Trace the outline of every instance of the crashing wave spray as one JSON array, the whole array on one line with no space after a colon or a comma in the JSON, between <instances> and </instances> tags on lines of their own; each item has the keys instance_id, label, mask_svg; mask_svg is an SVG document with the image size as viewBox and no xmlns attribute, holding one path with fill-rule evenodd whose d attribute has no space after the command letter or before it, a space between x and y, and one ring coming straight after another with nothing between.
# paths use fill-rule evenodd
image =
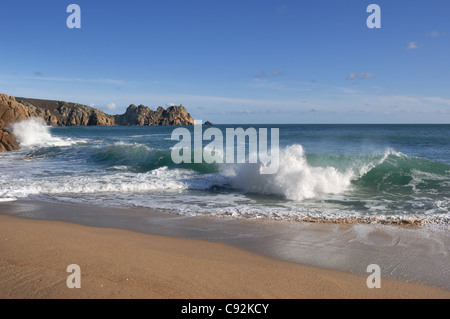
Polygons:
<instances>
[{"instance_id":1,"label":"crashing wave spray","mask_svg":"<svg viewBox=\"0 0 450 319\"><path fill-rule=\"evenodd\" d=\"M39 118L32 118L23 121L12 124L12 132L22 147L39 146L68 146L73 144L73 142L68 140L64 140L60 138L54 137L50 134L50 129L45 123L43 119Z\"/></svg>"},{"instance_id":2,"label":"crashing wave spray","mask_svg":"<svg viewBox=\"0 0 450 319\"><path fill-rule=\"evenodd\" d=\"M280 151L280 158L279 169L277 173L272 175L261 175L259 165L255 164L251 164L236 166L234 170L235 175L232 179L232 183L234 187L250 192L265 194L279 195L291 200L301 200L316 197L325 194L337 194L341 193L349 188L354 175L353 171L341 172L333 167L313 167L308 164L302 145L292 145Z\"/></svg>"}]
</instances>

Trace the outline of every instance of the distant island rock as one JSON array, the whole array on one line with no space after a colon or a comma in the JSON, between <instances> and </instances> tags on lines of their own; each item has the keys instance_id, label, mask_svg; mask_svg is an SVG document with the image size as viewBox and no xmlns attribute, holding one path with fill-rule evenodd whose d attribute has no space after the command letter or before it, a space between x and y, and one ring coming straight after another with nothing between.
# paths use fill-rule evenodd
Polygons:
<instances>
[{"instance_id":1,"label":"distant island rock","mask_svg":"<svg viewBox=\"0 0 450 319\"><path fill-rule=\"evenodd\" d=\"M117 125L126 126L147 126L170 125L179 126L190 125L194 125L194 120L183 105L175 106L171 106L166 109L160 106L156 110L152 110L147 106L142 105L136 106L133 104L129 106L124 114L120 115L110 115L98 109L77 103L51 100L47 100L8 96L8 95L0 93L0 152L15 150L19 147L18 143L8 128L10 124L24 120L33 117L41 117L49 126L113 126Z\"/></svg>"},{"instance_id":2,"label":"distant island rock","mask_svg":"<svg viewBox=\"0 0 450 319\"><path fill-rule=\"evenodd\" d=\"M194 125L194 120L184 107L185 106L171 106L166 109L162 107L158 107L156 111L151 110L149 107L142 105L136 106L132 103L126 110L125 114L114 116L115 125L137 125L141 126L150 125Z\"/></svg>"}]
</instances>

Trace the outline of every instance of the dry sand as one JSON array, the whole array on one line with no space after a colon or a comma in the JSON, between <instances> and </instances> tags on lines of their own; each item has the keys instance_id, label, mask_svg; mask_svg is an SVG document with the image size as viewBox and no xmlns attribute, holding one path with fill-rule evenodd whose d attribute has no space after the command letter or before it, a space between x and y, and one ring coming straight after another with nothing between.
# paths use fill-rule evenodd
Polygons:
<instances>
[{"instance_id":1,"label":"dry sand","mask_svg":"<svg viewBox=\"0 0 450 319\"><path fill-rule=\"evenodd\" d=\"M381 289L369 289L366 285L366 277L281 261L262 256L234 247L218 243L145 234L123 230L91 227L63 222L25 219L10 216L0 215L0 298L191 298L399 298L450 298L450 291L427 286L383 279ZM69 289L65 283L69 274L66 270L69 264L78 264L81 269L81 289Z\"/></svg>"}]
</instances>

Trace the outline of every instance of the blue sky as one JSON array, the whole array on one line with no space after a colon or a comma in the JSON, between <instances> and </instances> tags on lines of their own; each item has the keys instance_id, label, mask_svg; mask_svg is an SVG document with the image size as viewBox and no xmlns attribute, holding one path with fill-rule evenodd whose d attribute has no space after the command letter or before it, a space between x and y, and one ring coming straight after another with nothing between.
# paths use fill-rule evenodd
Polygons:
<instances>
[{"instance_id":1,"label":"blue sky","mask_svg":"<svg viewBox=\"0 0 450 319\"><path fill-rule=\"evenodd\" d=\"M450 2L441 0L398 0L394 1L334 0L213 0L117 1L95 0L18 1L2 1L0 25L0 92L10 95L71 101L97 107L111 114L122 114L129 104L143 104L153 107L183 104L195 118L220 123L450 123ZM68 29L66 8L73 2L81 7L81 29ZM366 8L373 2L381 7L381 29L368 29Z\"/></svg>"}]
</instances>

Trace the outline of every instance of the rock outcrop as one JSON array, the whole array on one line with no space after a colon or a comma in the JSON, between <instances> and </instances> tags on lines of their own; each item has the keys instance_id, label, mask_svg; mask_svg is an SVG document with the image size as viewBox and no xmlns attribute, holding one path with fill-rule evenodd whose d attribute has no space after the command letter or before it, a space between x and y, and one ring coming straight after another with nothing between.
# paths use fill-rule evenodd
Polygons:
<instances>
[{"instance_id":1,"label":"rock outcrop","mask_svg":"<svg viewBox=\"0 0 450 319\"><path fill-rule=\"evenodd\" d=\"M121 115L109 115L98 109L81 104L68 102L17 97L13 97L0 93L0 152L13 150L18 148L18 143L14 137L8 129L10 124L33 117L43 118L46 123L51 126L107 126L120 125L129 126L136 125L140 126L151 125L194 125L194 119L187 111L184 106L171 106L166 109L159 107L155 110L143 105L136 106L132 104L127 109L125 113Z\"/></svg>"},{"instance_id":2,"label":"rock outcrop","mask_svg":"<svg viewBox=\"0 0 450 319\"><path fill-rule=\"evenodd\" d=\"M140 126L151 125L194 125L194 120L183 106L172 106L166 109L159 106L155 112L148 107L143 105L136 106L133 104L129 106L124 114L112 116L105 113L97 109L81 104L67 102L24 98L16 98L18 102L30 107L38 110L39 114L49 125L56 126L83 126L90 125L105 126L118 125L131 126L136 125Z\"/></svg>"},{"instance_id":3,"label":"rock outcrop","mask_svg":"<svg viewBox=\"0 0 450 319\"><path fill-rule=\"evenodd\" d=\"M114 116L116 125L137 125L141 126L148 125L194 125L194 120L184 107L185 106L171 106L165 109L159 106L155 112L148 107L143 105L136 106L132 103L126 110L125 114Z\"/></svg>"},{"instance_id":4,"label":"rock outcrop","mask_svg":"<svg viewBox=\"0 0 450 319\"><path fill-rule=\"evenodd\" d=\"M0 93L0 152L9 151L13 150L18 149L19 145L15 138L9 130L12 123L24 120L31 117L38 117L39 115L37 109L32 107L27 107L20 103L13 97Z\"/></svg>"},{"instance_id":5,"label":"rock outcrop","mask_svg":"<svg viewBox=\"0 0 450 319\"><path fill-rule=\"evenodd\" d=\"M17 97L16 100L26 106L39 110L39 116L43 118L46 121L48 125L55 126L85 126L90 125L107 126L114 125L114 117L94 108L81 104L61 101L43 100Z\"/></svg>"},{"instance_id":6,"label":"rock outcrop","mask_svg":"<svg viewBox=\"0 0 450 319\"><path fill-rule=\"evenodd\" d=\"M0 152L3 152L15 150L19 148L19 145L17 141L13 135L7 131L2 129L0 129Z\"/></svg>"},{"instance_id":7,"label":"rock outcrop","mask_svg":"<svg viewBox=\"0 0 450 319\"><path fill-rule=\"evenodd\" d=\"M163 111L162 115L159 120L158 125L193 125L195 124L194 120L191 116L187 111L183 105L179 105L181 106L171 106L164 110Z\"/></svg>"}]
</instances>

